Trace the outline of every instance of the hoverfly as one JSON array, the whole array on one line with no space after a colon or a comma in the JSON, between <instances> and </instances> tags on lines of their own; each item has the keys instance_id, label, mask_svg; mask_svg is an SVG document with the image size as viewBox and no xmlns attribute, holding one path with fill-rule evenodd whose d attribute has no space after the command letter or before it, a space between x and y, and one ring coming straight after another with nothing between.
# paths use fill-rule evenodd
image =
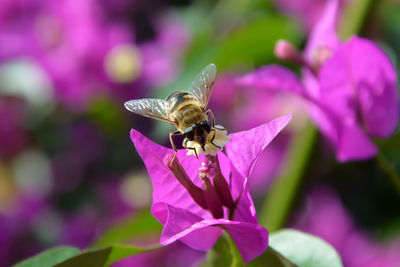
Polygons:
<instances>
[{"instance_id":1,"label":"hoverfly","mask_svg":"<svg viewBox=\"0 0 400 267\"><path fill-rule=\"evenodd\" d=\"M208 137L211 132L213 133L210 143L221 150L221 148L213 143L215 135L215 121L214 116L211 110L207 108L211 93L213 88L216 75L216 66L213 64L208 64L194 80L191 85L189 91L178 90L170 94L165 100L161 99L153 99L149 98L132 100L125 102L125 107L132 112L147 117L167 122L175 126L177 130L169 134L171 145L175 152L172 163L176 156L177 150L172 138L173 135L184 134L185 136L182 145L184 148L193 150L197 158L198 157L196 149L187 145L187 141L193 141L199 144L203 151ZM210 114L211 122L207 119Z\"/></svg>"}]
</instances>

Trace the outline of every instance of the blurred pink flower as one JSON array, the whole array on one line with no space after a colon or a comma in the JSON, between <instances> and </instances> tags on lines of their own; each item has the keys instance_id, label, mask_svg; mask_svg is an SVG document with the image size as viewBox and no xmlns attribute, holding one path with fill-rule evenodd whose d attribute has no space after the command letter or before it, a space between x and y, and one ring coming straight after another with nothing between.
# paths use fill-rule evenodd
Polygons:
<instances>
[{"instance_id":1,"label":"blurred pink flower","mask_svg":"<svg viewBox=\"0 0 400 267\"><path fill-rule=\"evenodd\" d=\"M24 125L27 118L27 112L26 103L18 99L4 97L0 96L0 158L9 159L14 156L23 149L28 142L27 135Z\"/></svg>"},{"instance_id":2,"label":"blurred pink flower","mask_svg":"<svg viewBox=\"0 0 400 267\"><path fill-rule=\"evenodd\" d=\"M336 248L341 256L345 266L352 267L396 267L400 262L400 239L394 240L391 243L381 244L371 239L359 230L353 222L350 216L346 211L341 202L337 194L331 189L324 187L318 187L309 194L307 205L305 208L294 221L292 226L303 231L319 236Z\"/></svg>"},{"instance_id":3,"label":"blurred pink flower","mask_svg":"<svg viewBox=\"0 0 400 267\"><path fill-rule=\"evenodd\" d=\"M98 196L101 207L101 212L100 216L106 216L101 219L104 228L108 227L112 223L121 220L127 217L133 215L135 211L132 207L125 203L121 194L120 189L122 185L121 180L114 176L109 176L111 177L106 177L105 181L95 185L95 191Z\"/></svg>"},{"instance_id":4,"label":"blurred pink flower","mask_svg":"<svg viewBox=\"0 0 400 267\"><path fill-rule=\"evenodd\" d=\"M75 111L81 109L94 97L108 92L109 84L103 65L106 54L115 45L132 41L129 30L125 26L108 24L104 21L102 11L94 0L82 1L61 0L59 1L42 1L29 8L10 10L10 14L4 22L0 31L0 40L2 44L0 51L0 60L5 61L17 60L21 58L30 58L37 62L51 80L56 98L66 107Z\"/></svg>"},{"instance_id":5,"label":"blurred pink flower","mask_svg":"<svg viewBox=\"0 0 400 267\"><path fill-rule=\"evenodd\" d=\"M70 215L62 218L62 231L60 231L60 238L59 243L74 246L83 249L89 246L93 241L96 237L98 233L96 227L97 226L96 219L97 219L93 211L89 208L76 211Z\"/></svg>"},{"instance_id":6,"label":"blurred pink flower","mask_svg":"<svg viewBox=\"0 0 400 267\"><path fill-rule=\"evenodd\" d=\"M0 63L25 58L33 59L44 72L51 82L56 100L69 110L76 112L86 108L89 103L94 99L105 96L123 102L144 94L143 90L147 87L158 87L171 81L179 74L182 51L186 49L190 39L189 33L183 23L171 16L163 16L154 22L155 38L139 43L135 39L135 30L129 21L119 20L111 20L106 17L111 11L105 6L95 0L83 1L63 0L57 1L45 1L17 0L0 2L0 21L2 25L0 32Z\"/></svg>"},{"instance_id":7,"label":"blurred pink flower","mask_svg":"<svg viewBox=\"0 0 400 267\"><path fill-rule=\"evenodd\" d=\"M148 85L152 87L158 87L166 84L172 81L180 73L180 62L190 42L191 37L188 29L181 21L174 17L170 16L165 16L156 21L155 24L156 36L154 40L148 41L140 44L143 64L143 77Z\"/></svg>"},{"instance_id":8,"label":"blurred pink flower","mask_svg":"<svg viewBox=\"0 0 400 267\"><path fill-rule=\"evenodd\" d=\"M103 12L95 1L74 1L64 0L47 3L35 19L34 38L37 45L35 57L51 78L54 84L56 96L64 105L73 110L85 107L89 101L102 94L118 97L121 93L126 95L128 91L133 91L131 85L127 90L111 84L105 69L105 59L110 50L119 45L134 42L129 30L125 25L106 23Z\"/></svg>"},{"instance_id":9,"label":"blurred pink flower","mask_svg":"<svg viewBox=\"0 0 400 267\"><path fill-rule=\"evenodd\" d=\"M33 10L37 8L37 7L41 5L40 1L32 0L3 0L0 4L0 24L3 24L4 22L17 17L23 17L26 11Z\"/></svg>"},{"instance_id":10,"label":"blurred pink flower","mask_svg":"<svg viewBox=\"0 0 400 267\"><path fill-rule=\"evenodd\" d=\"M68 145L53 155L51 159L51 164L55 182L55 186L54 191L60 193L72 192L83 181L86 174L92 165L105 153L106 145L106 139L102 132L97 130L96 127L89 123L81 122L70 125L67 129L62 129L62 137Z\"/></svg>"},{"instance_id":11,"label":"blurred pink flower","mask_svg":"<svg viewBox=\"0 0 400 267\"><path fill-rule=\"evenodd\" d=\"M23 194L19 192L15 192L15 198L12 202L6 209L0 209L0 263L5 266L10 266L21 259L31 256L34 254L39 252L41 248L41 244L27 241L34 235L35 222L48 210L49 206L45 200L28 194Z\"/></svg>"},{"instance_id":12,"label":"blurred pink flower","mask_svg":"<svg viewBox=\"0 0 400 267\"><path fill-rule=\"evenodd\" d=\"M281 87L281 90L287 90L292 92L308 101L311 116L319 129L335 146L337 159L341 161L360 160L373 157L379 151L369 137L387 138L393 133L397 125L399 117L399 103L396 72L388 57L378 47L368 40L354 36L349 41L341 43L335 33L335 26L338 1L330 0L327 5L324 15L312 32L304 53L300 54L290 43L283 41L277 43L276 51L277 56L286 60L291 60L303 65L303 83L300 83L290 71L282 67L270 66L264 67L243 77L239 81L248 86L253 86L265 89Z\"/></svg>"},{"instance_id":13,"label":"blurred pink flower","mask_svg":"<svg viewBox=\"0 0 400 267\"><path fill-rule=\"evenodd\" d=\"M173 150L158 145L152 142L135 130L131 130L131 137L134 144L144 162L152 180L154 189L153 194L153 204L151 210L152 214L165 226L159 243L166 245L178 240L197 250L207 250L211 248L219 237L224 229L231 235L242 255L244 260L248 261L259 255L266 249L268 242L268 232L258 224L253 203L249 193L248 179L260 153L287 124L292 116L288 115L247 131L231 134L231 140L226 146L227 156L219 151L217 160L213 162L218 166L215 176L230 184L228 188L221 186L222 181L214 179L214 185L207 179L210 184L204 185L204 190L199 188L204 179L198 175L206 171L200 161L190 156L186 156L186 150L178 150L179 163L174 162L170 170L187 174L182 177L174 176L172 172L165 167L163 161L166 155L173 154ZM222 204L230 209L229 215L222 210ZM232 177L228 180L224 177ZM235 204L231 203L235 199Z\"/></svg>"}]
</instances>

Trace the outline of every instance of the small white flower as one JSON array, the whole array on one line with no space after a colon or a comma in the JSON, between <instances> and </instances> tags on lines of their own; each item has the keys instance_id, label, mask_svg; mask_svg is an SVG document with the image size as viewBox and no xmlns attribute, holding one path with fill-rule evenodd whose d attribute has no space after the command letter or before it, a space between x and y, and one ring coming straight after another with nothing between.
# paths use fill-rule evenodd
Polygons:
<instances>
[{"instance_id":1,"label":"small white flower","mask_svg":"<svg viewBox=\"0 0 400 267\"><path fill-rule=\"evenodd\" d=\"M196 151L198 155L200 154L211 155L215 156L216 155L218 151L222 150L222 149L226 143L227 144L231 138L231 137L227 135L227 131L223 126L217 125L213 128L208 136L207 141L204 147L204 152L199 143L192 141L188 141L186 146L195 148ZM195 155L195 154L194 150L190 149L188 149L187 155ZM211 141L214 135L215 135L212 145Z\"/></svg>"}]
</instances>

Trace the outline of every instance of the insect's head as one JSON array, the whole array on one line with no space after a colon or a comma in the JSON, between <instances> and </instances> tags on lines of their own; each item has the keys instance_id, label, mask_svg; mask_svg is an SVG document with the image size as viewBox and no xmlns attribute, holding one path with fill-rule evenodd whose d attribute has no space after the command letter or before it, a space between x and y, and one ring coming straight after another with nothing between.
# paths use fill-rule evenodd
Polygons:
<instances>
[{"instance_id":1,"label":"insect's head","mask_svg":"<svg viewBox=\"0 0 400 267\"><path fill-rule=\"evenodd\" d=\"M204 120L189 127L185 129L184 133L186 138L190 141L192 141L197 142L202 148L204 152L204 147L206 143L209 134L211 130L211 126L209 122L206 120Z\"/></svg>"}]
</instances>

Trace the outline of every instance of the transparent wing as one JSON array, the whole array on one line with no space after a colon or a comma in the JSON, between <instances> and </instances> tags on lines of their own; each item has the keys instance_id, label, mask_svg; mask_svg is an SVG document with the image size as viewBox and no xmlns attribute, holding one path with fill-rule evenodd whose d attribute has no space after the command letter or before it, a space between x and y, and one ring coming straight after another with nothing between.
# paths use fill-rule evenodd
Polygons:
<instances>
[{"instance_id":1,"label":"transparent wing","mask_svg":"<svg viewBox=\"0 0 400 267\"><path fill-rule=\"evenodd\" d=\"M204 111L207 108L211 93L213 88L217 70L216 71L216 66L212 63L211 63L203 69L199 75L195 78L191 85L189 92L195 96L200 103Z\"/></svg>"},{"instance_id":2,"label":"transparent wing","mask_svg":"<svg viewBox=\"0 0 400 267\"><path fill-rule=\"evenodd\" d=\"M162 99L154 99L146 98L148 99L143 99L131 100L124 103L125 107L130 111L139 115L147 117L164 121L173 124L175 123L169 119L168 112L168 102Z\"/></svg>"}]
</instances>

